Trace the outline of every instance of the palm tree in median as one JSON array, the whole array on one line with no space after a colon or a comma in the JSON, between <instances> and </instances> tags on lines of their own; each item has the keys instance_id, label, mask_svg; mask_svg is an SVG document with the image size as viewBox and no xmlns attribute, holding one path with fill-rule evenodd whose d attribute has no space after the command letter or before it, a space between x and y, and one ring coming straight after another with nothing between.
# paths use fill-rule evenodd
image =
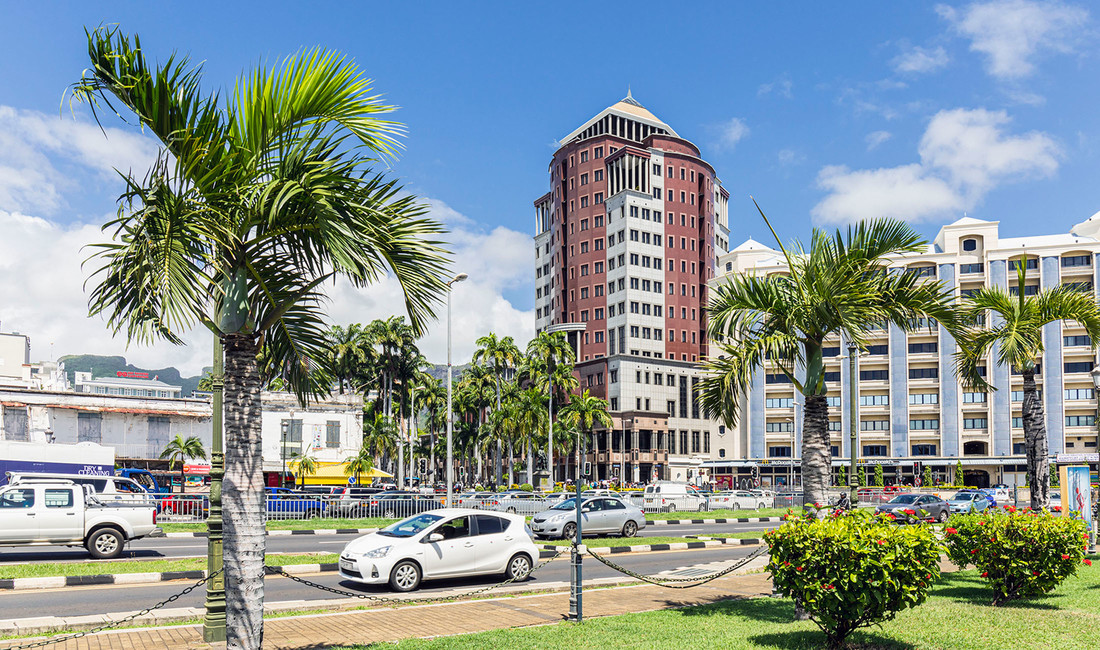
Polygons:
<instances>
[{"instance_id":1,"label":"palm tree in median","mask_svg":"<svg viewBox=\"0 0 1100 650\"><path fill-rule=\"evenodd\" d=\"M561 410L560 417L565 427L578 430L577 463L577 483L583 480L581 476L582 456L585 446L584 441L592 435L595 426L600 425L609 430L613 425L613 421L608 411L608 405L606 401L593 395L586 389L580 396L574 395L567 406Z\"/></svg>"},{"instance_id":2,"label":"palm tree in median","mask_svg":"<svg viewBox=\"0 0 1100 650\"><path fill-rule=\"evenodd\" d=\"M301 488L305 488L305 480L307 476L312 476L316 474L318 470L317 460L312 455L311 450L303 453L294 452L291 463L292 469L296 475L300 479L299 484Z\"/></svg>"},{"instance_id":3,"label":"palm tree in median","mask_svg":"<svg viewBox=\"0 0 1100 650\"><path fill-rule=\"evenodd\" d=\"M370 474L374 468L374 459L372 451L364 444L360 449L357 454L348 458L343 461L344 467L344 472L346 476L355 478L355 485L361 485L361 474Z\"/></svg>"},{"instance_id":4,"label":"palm tree in median","mask_svg":"<svg viewBox=\"0 0 1100 650\"><path fill-rule=\"evenodd\" d=\"M241 77L228 99L202 91L200 68L175 55L159 65L146 59L141 43L109 27L88 33L90 66L72 89L75 100L89 103L94 114L126 110L162 144L156 163L144 178L126 174L117 217L105 226L111 241L94 247L90 313L106 315L110 328L141 344L164 340L176 343L198 322L222 341L225 361L225 474L223 486L228 647L257 648L262 644L265 540L260 424L260 378L256 354L262 349L300 399L328 389L325 374L314 372L314 361L324 358L325 309L321 287L341 278L363 288L391 271L404 290L406 311L417 329L431 318L443 292L447 256L439 239L443 226L425 217L427 209L373 168L379 157L394 154L402 127L379 117L393 109L381 103L357 67L340 55L319 49L303 52L274 67L262 66Z\"/></svg>"},{"instance_id":5,"label":"palm tree in median","mask_svg":"<svg viewBox=\"0 0 1100 650\"><path fill-rule=\"evenodd\" d=\"M495 377L496 395L496 409L500 410L502 398L501 390L502 382L510 378L510 372L516 367L520 360L521 354L512 337L508 336L500 338L493 332L476 340L477 347L472 358L472 363L476 365L483 364L492 368ZM498 443L495 451L494 462L495 479L498 483L502 480L501 471L501 447ZM513 451L509 438L508 459L509 484L511 482Z\"/></svg>"},{"instance_id":6,"label":"palm tree in median","mask_svg":"<svg viewBox=\"0 0 1100 650\"><path fill-rule=\"evenodd\" d=\"M182 435L178 434L166 446L160 455L160 459L167 459L170 465L179 462L181 477L181 493L185 492L185 474L184 463L190 459L206 459L207 455L201 440L195 436L190 436L185 439Z\"/></svg>"},{"instance_id":7,"label":"palm tree in median","mask_svg":"<svg viewBox=\"0 0 1100 650\"><path fill-rule=\"evenodd\" d=\"M1048 507L1050 483L1047 433L1043 406L1035 382L1037 364L1044 350L1042 332L1045 325L1059 321L1076 321L1087 331L1094 351L1100 336L1100 314L1090 283L1087 291L1066 285L1040 291L1032 296L1025 295L1027 259L1026 255L1014 261L1018 273L1016 286L1007 291L1000 287L982 287L965 297L963 303L963 316L971 325L960 339L960 349L956 355L960 376L967 385L984 390L990 386L978 371L992 353L997 363L1005 365L1022 375L1024 396L1022 414L1028 475L1032 509Z\"/></svg>"},{"instance_id":8,"label":"palm tree in median","mask_svg":"<svg viewBox=\"0 0 1100 650\"><path fill-rule=\"evenodd\" d=\"M701 403L708 414L721 417L727 426L733 426L754 375L767 365L774 365L805 398L801 467L804 497L807 502L824 502L830 479L830 445L823 351L826 338L842 334L862 349L871 329L890 321L906 331L913 327L912 319L931 316L954 333L958 331L951 293L941 283L922 280L916 274L887 271L888 257L927 251L927 243L908 225L890 218L863 222L831 235L815 228L808 251L797 241L792 252L779 243L788 267L787 273L764 276L732 275L714 288L708 307L709 330L715 355L706 360L700 390Z\"/></svg>"}]
</instances>

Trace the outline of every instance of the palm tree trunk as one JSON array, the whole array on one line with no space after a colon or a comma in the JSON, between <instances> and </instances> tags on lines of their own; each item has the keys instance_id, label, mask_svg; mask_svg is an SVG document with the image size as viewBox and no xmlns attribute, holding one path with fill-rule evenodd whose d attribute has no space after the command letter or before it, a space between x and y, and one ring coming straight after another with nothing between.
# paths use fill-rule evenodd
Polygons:
<instances>
[{"instance_id":1,"label":"palm tree trunk","mask_svg":"<svg viewBox=\"0 0 1100 650\"><path fill-rule=\"evenodd\" d=\"M826 395L807 395L805 399L803 435L801 451L802 458L801 471L804 503L825 503L830 473L830 451L828 425L828 407Z\"/></svg>"},{"instance_id":2,"label":"palm tree trunk","mask_svg":"<svg viewBox=\"0 0 1100 650\"><path fill-rule=\"evenodd\" d=\"M527 483L533 486L534 461L532 445L529 439L526 445L527 467Z\"/></svg>"},{"instance_id":3,"label":"palm tree trunk","mask_svg":"<svg viewBox=\"0 0 1100 650\"><path fill-rule=\"evenodd\" d=\"M224 562L226 582L227 648L256 650L261 647L263 635L264 566L265 550L265 517L262 457L260 382L257 361L258 346L252 336L234 334L225 336L225 473L223 481L224 525Z\"/></svg>"},{"instance_id":4,"label":"palm tree trunk","mask_svg":"<svg viewBox=\"0 0 1100 650\"><path fill-rule=\"evenodd\" d=\"M1028 477L1030 488L1030 505L1033 510L1038 510L1049 506L1050 481L1047 432L1045 427L1043 406L1034 380L1035 373L1033 368L1022 372L1024 383L1023 420Z\"/></svg>"},{"instance_id":5,"label":"palm tree trunk","mask_svg":"<svg viewBox=\"0 0 1100 650\"><path fill-rule=\"evenodd\" d=\"M507 483L509 487L514 483L514 456L513 441L509 438L507 446L508 453L507 458Z\"/></svg>"}]
</instances>

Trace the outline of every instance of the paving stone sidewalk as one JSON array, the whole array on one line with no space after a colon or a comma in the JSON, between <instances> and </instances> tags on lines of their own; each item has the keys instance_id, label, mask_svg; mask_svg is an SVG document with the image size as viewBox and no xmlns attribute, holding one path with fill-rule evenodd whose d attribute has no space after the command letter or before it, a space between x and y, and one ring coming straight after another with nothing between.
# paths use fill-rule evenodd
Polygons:
<instances>
[{"instance_id":1,"label":"paving stone sidewalk","mask_svg":"<svg viewBox=\"0 0 1100 650\"><path fill-rule=\"evenodd\" d=\"M447 603L269 619L265 623L265 647L279 650L324 648L330 646L394 641L407 638L451 635L558 622L568 611L569 593L556 593L452 603ZM584 612L587 618L709 603L730 598L763 596L771 594L771 582L765 573L730 575L692 589L670 589L649 585L635 585L585 591ZM48 646L65 650L80 650L160 648L180 649L211 648L201 641L201 627L190 625L105 632ZM0 649L32 642L32 639L0 641Z\"/></svg>"}]
</instances>

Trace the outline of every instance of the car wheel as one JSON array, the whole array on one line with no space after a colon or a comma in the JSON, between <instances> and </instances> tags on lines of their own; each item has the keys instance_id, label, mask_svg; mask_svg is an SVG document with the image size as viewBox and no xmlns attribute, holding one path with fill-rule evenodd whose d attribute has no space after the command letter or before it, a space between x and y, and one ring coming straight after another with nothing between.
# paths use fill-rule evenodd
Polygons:
<instances>
[{"instance_id":1,"label":"car wheel","mask_svg":"<svg viewBox=\"0 0 1100 650\"><path fill-rule=\"evenodd\" d=\"M671 513L676 511L676 507L674 504L670 504L668 507L668 508L667 512Z\"/></svg>"},{"instance_id":2,"label":"car wheel","mask_svg":"<svg viewBox=\"0 0 1100 650\"><path fill-rule=\"evenodd\" d=\"M306 519L312 519L316 518L320 516L320 511L316 509L312 509L306 512Z\"/></svg>"},{"instance_id":3,"label":"car wheel","mask_svg":"<svg viewBox=\"0 0 1100 650\"><path fill-rule=\"evenodd\" d=\"M115 529L109 528L104 528L93 533L88 539L86 543L86 548L93 557L97 559L112 559L117 557L121 554L124 544L124 539L122 533Z\"/></svg>"},{"instance_id":4,"label":"car wheel","mask_svg":"<svg viewBox=\"0 0 1100 650\"><path fill-rule=\"evenodd\" d=\"M636 522L632 520L628 520L624 525L622 531L622 536L625 538L633 537L637 534L638 526Z\"/></svg>"},{"instance_id":5,"label":"car wheel","mask_svg":"<svg viewBox=\"0 0 1100 650\"><path fill-rule=\"evenodd\" d=\"M522 582L527 580L532 569L531 560L526 554L520 553L512 557L509 562L505 573L506 579L516 582Z\"/></svg>"},{"instance_id":6,"label":"car wheel","mask_svg":"<svg viewBox=\"0 0 1100 650\"><path fill-rule=\"evenodd\" d=\"M740 507L738 503L734 502L731 506L730 509L734 511L736 511L740 509Z\"/></svg>"},{"instance_id":7,"label":"car wheel","mask_svg":"<svg viewBox=\"0 0 1100 650\"><path fill-rule=\"evenodd\" d=\"M392 509L385 509L382 514L383 518L396 518L396 514L394 510Z\"/></svg>"},{"instance_id":8,"label":"car wheel","mask_svg":"<svg viewBox=\"0 0 1100 650\"><path fill-rule=\"evenodd\" d=\"M935 520L939 523L942 524L946 522L948 518L948 513L945 511L941 511Z\"/></svg>"},{"instance_id":9,"label":"car wheel","mask_svg":"<svg viewBox=\"0 0 1100 650\"><path fill-rule=\"evenodd\" d=\"M575 538L577 528L575 523L570 522L564 525L562 533L563 539L571 539Z\"/></svg>"},{"instance_id":10,"label":"car wheel","mask_svg":"<svg viewBox=\"0 0 1100 650\"><path fill-rule=\"evenodd\" d=\"M421 580L421 571L415 562L406 560L400 562L392 569L389 582L390 586L396 591L401 592L410 592L418 588Z\"/></svg>"},{"instance_id":11,"label":"car wheel","mask_svg":"<svg viewBox=\"0 0 1100 650\"><path fill-rule=\"evenodd\" d=\"M698 512L703 512L707 510L707 504L705 503L701 503L698 507Z\"/></svg>"},{"instance_id":12,"label":"car wheel","mask_svg":"<svg viewBox=\"0 0 1100 650\"><path fill-rule=\"evenodd\" d=\"M507 510L508 513L515 514L516 512L516 508L514 507L508 507Z\"/></svg>"}]
</instances>

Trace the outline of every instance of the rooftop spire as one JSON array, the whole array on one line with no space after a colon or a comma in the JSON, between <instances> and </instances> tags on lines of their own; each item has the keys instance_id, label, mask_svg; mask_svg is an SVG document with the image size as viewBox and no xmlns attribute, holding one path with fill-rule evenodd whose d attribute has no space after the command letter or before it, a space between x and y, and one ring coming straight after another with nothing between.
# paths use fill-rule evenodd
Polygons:
<instances>
[{"instance_id":1,"label":"rooftop spire","mask_svg":"<svg viewBox=\"0 0 1100 650\"><path fill-rule=\"evenodd\" d=\"M621 100L621 102L633 105L642 108L644 108L638 101L633 98L629 84L628 85L628 92L625 98Z\"/></svg>"}]
</instances>

